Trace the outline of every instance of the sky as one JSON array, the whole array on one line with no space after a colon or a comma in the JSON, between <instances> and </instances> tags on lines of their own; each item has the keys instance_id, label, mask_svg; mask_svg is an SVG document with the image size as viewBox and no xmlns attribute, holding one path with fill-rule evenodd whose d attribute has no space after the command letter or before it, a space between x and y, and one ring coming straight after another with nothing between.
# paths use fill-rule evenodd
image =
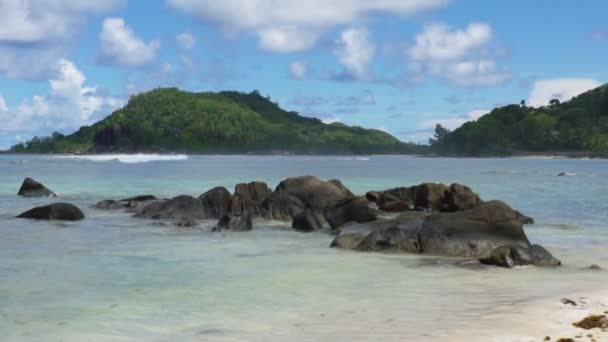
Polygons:
<instances>
[{"instance_id":1,"label":"sky","mask_svg":"<svg viewBox=\"0 0 608 342\"><path fill-rule=\"evenodd\" d=\"M564 101L582 92L608 82L608 20L608 0L571 1L391 0L95 0L0 0L0 150L30 138L58 132L65 134L100 120L125 104L132 95L160 87L178 87L188 91L256 90L278 102L283 108L323 120L384 130L404 141L426 143L438 122L452 130L496 107L525 100L528 105L541 106L553 98Z\"/></svg>"}]
</instances>

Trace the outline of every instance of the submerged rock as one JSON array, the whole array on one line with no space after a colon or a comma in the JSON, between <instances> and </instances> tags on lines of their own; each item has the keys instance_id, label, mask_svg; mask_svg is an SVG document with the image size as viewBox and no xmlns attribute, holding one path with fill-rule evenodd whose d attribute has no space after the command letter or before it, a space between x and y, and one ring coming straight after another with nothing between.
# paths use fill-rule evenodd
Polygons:
<instances>
[{"instance_id":1,"label":"submerged rock","mask_svg":"<svg viewBox=\"0 0 608 342\"><path fill-rule=\"evenodd\" d=\"M52 191L46 187L42 184L31 178L27 177L24 180L18 192L18 196L29 197L56 197L57 195Z\"/></svg>"},{"instance_id":2,"label":"submerged rock","mask_svg":"<svg viewBox=\"0 0 608 342\"><path fill-rule=\"evenodd\" d=\"M240 216L234 216L229 213L227 213L223 216L212 230L214 232L219 232L225 230L229 230L239 232L248 231L252 230L252 216L248 211L244 211Z\"/></svg>"},{"instance_id":3,"label":"submerged rock","mask_svg":"<svg viewBox=\"0 0 608 342\"><path fill-rule=\"evenodd\" d=\"M137 196L131 197L119 200L121 202L141 202L148 201L157 200L157 197L153 195L139 195Z\"/></svg>"},{"instance_id":4,"label":"submerged rock","mask_svg":"<svg viewBox=\"0 0 608 342\"><path fill-rule=\"evenodd\" d=\"M182 195L163 202L155 202L147 205L133 216L135 217L153 219L169 219L176 220L187 219L194 220L207 218L205 211L202 204L201 200L186 195Z\"/></svg>"},{"instance_id":5,"label":"submerged rock","mask_svg":"<svg viewBox=\"0 0 608 342\"><path fill-rule=\"evenodd\" d=\"M532 265L542 267L553 267L560 266L561 262L555 258L544 248L538 245L533 245L529 247L515 246L501 246L492 251L488 257L479 259L482 264L511 268L517 266Z\"/></svg>"},{"instance_id":6,"label":"submerged rock","mask_svg":"<svg viewBox=\"0 0 608 342\"><path fill-rule=\"evenodd\" d=\"M29 210L16 217L20 218L42 220L76 221L84 219L85 217L82 211L74 205L69 203L60 203L62 202L38 207Z\"/></svg>"},{"instance_id":7,"label":"submerged rock","mask_svg":"<svg viewBox=\"0 0 608 342\"><path fill-rule=\"evenodd\" d=\"M108 199L100 201L95 204L95 208L101 210L109 210L128 209L128 211L136 211L141 208L149 204L154 201L159 201L156 196L152 195L139 195L135 196L118 200Z\"/></svg>"},{"instance_id":8,"label":"submerged rock","mask_svg":"<svg viewBox=\"0 0 608 342\"><path fill-rule=\"evenodd\" d=\"M126 208L125 203L114 200L103 200L101 201L100 201L95 204L95 208L102 210L114 210Z\"/></svg>"}]
</instances>

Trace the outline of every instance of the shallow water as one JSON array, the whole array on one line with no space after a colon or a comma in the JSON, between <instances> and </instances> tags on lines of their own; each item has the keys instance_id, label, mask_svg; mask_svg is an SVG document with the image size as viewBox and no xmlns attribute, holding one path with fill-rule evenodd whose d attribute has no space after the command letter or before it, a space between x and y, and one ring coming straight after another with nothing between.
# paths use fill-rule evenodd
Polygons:
<instances>
[{"instance_id":1,"label":"shallow water","mask_svg":"<svg viewBox=\"0 0 608 342\"><path fill-rule=\"evenodd\" d=\"M480 318L519 313L525 303L570 292L589 291L606 286L608 271L593 272L584 268L595 263L608 268L608 161L522 158L498 159L435 159L394 156L349 157L233 156L164 156L100 158L1 155L0 164L0 341L234 341L437 340L447 340L456 332L469 331L477 337L492 336L492 328ZM485 199L500 199L536 219L536 224L525 228L531 240L545 246L566 264L560 269L521 268L513 270L483 267L458 260L416 256L350 252L328 248L332 237L321 233L298 234L284 226L260 221L251 233L211 233L201 230L180 230L153 222L130 218L127 214L101 212L90 207L98 200L148 193L169 197L180 194L198 195L218 184L231 188L240 181L263 180L274 186L283 178L312 173L324 179L339 178L355 193L429 181L458 182L469 185ZM24 176L32 176L60 194L59 200L73 202L84 209L87 220L68 224L24 221L13 218L17 213L52 199L25 199L14 196Z\"/></svg>"}]
</instances>

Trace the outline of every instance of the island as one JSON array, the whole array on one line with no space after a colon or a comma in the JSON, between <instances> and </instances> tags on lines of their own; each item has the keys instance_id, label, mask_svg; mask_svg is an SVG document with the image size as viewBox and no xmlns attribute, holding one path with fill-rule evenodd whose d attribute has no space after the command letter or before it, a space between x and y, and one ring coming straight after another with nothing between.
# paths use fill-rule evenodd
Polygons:
<instances>
[{"instance_id":1,"label":"island","mask_svg":"<svg viewBox=\"0 0 608 342\"><path fill-rule=\"evenodd\" d=\"M54 133L49 137L37 137L12 147L10 153L132 153L161 152L241 154L330 154L341 155L364 154L410 154L431 156L478 157L499 157L529 155L551 155L569 157L608 157L608 84L581 94L563 103L556 99L541 107L528 106L525 101L496 108L478 119L467 122L452 132L437 123L434 136L427 145L403 142L386 132L338 123L327 124L318 119L302 116L296 112L283 110L277 103L255 91L248 93L232 91L194 93L172 88L160 88L131 97L127 104L104 119L90 126L86 126L69 135Z\"/></svg>"},{"instance_id":2,"label":"island","mask_svg":"<svg viewBox=\"0 0 608 342\"><path fill-rule=\"evenodd\" d=\"M238 153L275 154L390 154L418 153L425 148L409 143L404 143L384 131L347 126L341 123L324 124L321 120L302 116L295 112L283 110L277 103L255 91L248 93L232 91L194 93L172 88L160 88L131 97L127 104L104 119L90 126L86 126L67 136L55 132L49 137L36 137L29 141L13 146L10 151L20 153L135 153L150 152L213 153L234 154Z\"/></svg>"},{"instance_id":3,"label":"island","mask_svg":"<svg viewBox=\"0 0 608 342\"><path fill-rule=\"evenodd\" d=\"M493 156L534 155L538 154L577 157L608 157L608 84L599 87L583 93L562 104L558 99L551 99L547 106L535 107L527 106L525 101L497 108L475 121L468 122L451 132L440 125L436 125L434 138L430 141L432 153L442 156Z\"/></svg>"}]
</instances>

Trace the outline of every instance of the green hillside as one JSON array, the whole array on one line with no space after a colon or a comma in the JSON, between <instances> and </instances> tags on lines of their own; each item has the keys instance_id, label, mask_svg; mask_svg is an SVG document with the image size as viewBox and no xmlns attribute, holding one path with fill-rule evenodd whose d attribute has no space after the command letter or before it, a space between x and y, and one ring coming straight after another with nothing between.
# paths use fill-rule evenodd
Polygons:
<instances>
[{"instance_id":1,"label":"green hillside","mask_svg":"<svg viewBox=\"0 0 608 342\"><path fill-rule=\"evenodd\" d=\"M524 102L497 108L477 120L466 123L451 133L440 126L436 128L435 138L431 143L431 150L435 153L441 155L484 156L509 155L523 151L530 152L570 152L581 151L601 153L608 153L608 85L604 85L573 98L569 102L560 103L556 99L546 106L536 108L526 106Z\"/></svg>"},{"instance_id":2,"label":"green hillside","mask_svg":"<svg viewBox=\"0 0 608 342\"><path fill-rule=\"evenodd\" d=\"M195 93L181 91L175 88L165 88L154 90L132 97L126 106L116 111L106 118L90 126L83 127L73 134L66 136L56 133L49 137L35 138L28 142L14 146L12 150L16 152L59 153L147 152L233 153L270 153L275 152L360 154L365 153L415 153L421 148L415 145L403 143L385 132L340 124L324 124L319 119L303 117L294 112L286 111L256 91L249 93L227 91L216 93L209 92Z\"/></svg>"}]
</instances>

